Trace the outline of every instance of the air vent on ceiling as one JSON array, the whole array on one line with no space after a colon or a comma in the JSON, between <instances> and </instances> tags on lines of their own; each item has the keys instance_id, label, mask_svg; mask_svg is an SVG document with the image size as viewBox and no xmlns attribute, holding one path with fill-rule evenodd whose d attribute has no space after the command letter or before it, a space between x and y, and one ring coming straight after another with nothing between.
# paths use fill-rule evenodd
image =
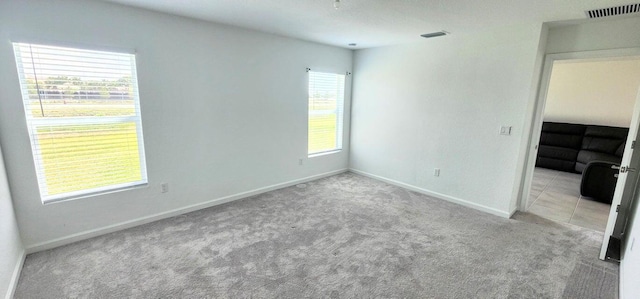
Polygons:
<instances>
[{"instance_id":1,"label":"air vent on ceiling","mask_svg":"<svg viewBox=\"0 0 640 299\"><path fill-rule=\"evenodd\" d=\"M420 36L426 38L431 38L435 37L444 36L448 34L448 32L444 31L438 31L440 32L436 32L423 34Z\"/></svg>"},{"instance_id":2,"label":"air vent on ceiling","mask_svg":"<svg viewBox=\"0 0 640 299\"><path fill-rule=\"evenodd\" d=\"M600 9L590 10L586 12L588 18L597 18L613 16L629 14L638 13L640 12L640 3L636 4L632 4L613 7Z\"/></svg>"}]
</instances>

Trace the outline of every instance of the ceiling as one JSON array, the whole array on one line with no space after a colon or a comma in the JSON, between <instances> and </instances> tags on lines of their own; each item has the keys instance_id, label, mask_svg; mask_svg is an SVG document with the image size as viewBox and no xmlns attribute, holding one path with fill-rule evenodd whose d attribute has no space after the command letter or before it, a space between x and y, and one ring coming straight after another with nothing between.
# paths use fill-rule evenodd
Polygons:
<instances>
[{"instance_id":1,"label":"ceiling","mask_svg":"<svg viewBox=\"0 0 640 299\"><path fill-rule=\"evenodd\" d=\"M341 47L361 49L409 42L419 40L419 35L424 33L445 30L454 34L462 32L469 33L477 30L526 22L539 22L584 19L586 10L629 4L634 3L627 0L341 0L340 9L334 9L333 0L102 0L161 12L247 28ZM357 47L348 47L349 43L356 43Z\"/></svg>"}]
</instances>

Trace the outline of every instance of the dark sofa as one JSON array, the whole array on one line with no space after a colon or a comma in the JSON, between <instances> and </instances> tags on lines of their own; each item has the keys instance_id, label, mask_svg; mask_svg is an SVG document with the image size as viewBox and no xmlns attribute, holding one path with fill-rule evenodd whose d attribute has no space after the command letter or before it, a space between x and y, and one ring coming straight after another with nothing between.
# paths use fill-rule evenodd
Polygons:
<instances>
[{"instance_id":1,"label":"dark sofa","mask_svg":"<svg viewBox=\"0 0 640 299\"><path fill-rule=\"evenodd\" d=\"M615 187L615 180L602 180L603 177L608 177L612 171L607 169L607 165L611 166L620 164L628 132L628 128L550 122L543 123L536 164L535 166L563 171L583 174L581 190L587 193L581 195L592 197L597 200L610 203ZM593 164L589 170L589 163Z\"/></svg>"}]
</instances>

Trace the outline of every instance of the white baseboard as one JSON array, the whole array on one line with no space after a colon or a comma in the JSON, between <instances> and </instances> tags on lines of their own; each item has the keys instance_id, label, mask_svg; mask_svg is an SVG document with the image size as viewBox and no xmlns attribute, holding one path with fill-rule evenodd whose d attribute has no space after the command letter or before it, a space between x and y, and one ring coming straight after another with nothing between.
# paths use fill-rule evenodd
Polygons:
<instances>
[{"instance_id":1,"label":"white baseboard","mask_svg":"<svg viewBox=\"0 0 640 299\"><path fill-rule=\"evenodd\" d=\"M454 203L458 204L478 210L498 216L505 218L510 218L515 211L509 212L503 211L482 205L478 204L465 200L440 193L431 191L398 181L366 172L359 170L354 169L350 169L351 172L372 178L378 180L400 187L423 194Z\"/></svg>"},{"instance_id":2,"label":"white baseboard","mask_svg":"<svg viewBox=\"0 0 640 299\"><path fill-rule=\"evenodd\" d=\"M252 196L302 183L311 181L338 174L349 171L347 168L320 174L277 184L256 189L192 205L160 213L139 218L111 225L74 234L60 238L27 246L27 253L32 253L54 248L101 235L133 227L171 217L226 203Z\"/></svg>"},{"instance_id":3,"label":"white baseboard","mask_svg":"<svg viewBox=\"0 0 640 299\"><path fill-rule=\"evenodd\" d=\"M26 256L26 252L27 251L23 250L20 254L19 258L15 266L9 286L9 289L7 290L6 299L10 299L14 296L18 283L19 279L24 263Z\"/></svg>"}]
</instances>

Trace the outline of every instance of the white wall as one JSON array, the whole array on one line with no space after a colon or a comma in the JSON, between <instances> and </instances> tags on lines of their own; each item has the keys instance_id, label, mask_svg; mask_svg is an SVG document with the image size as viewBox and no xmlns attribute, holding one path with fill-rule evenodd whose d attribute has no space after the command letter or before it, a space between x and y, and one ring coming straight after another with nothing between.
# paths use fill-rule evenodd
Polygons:
<instances>
[{"instance_id":1,"label":"white wall","mask_svg":"<svg viewBox=\"0 0 640 299\"><path fill-rule=\"evenodd\" d=\"M419 41L412 44L356 51L354 66L354 91L353 98L351 167L357 170L412 186L499 215L507 217L515 206L513 196L517 175L518 161L525 114L530 97L540 37L543 32L542 24L529 24L475 34L455 33L449 36ZM499 136L500 125L513 126L512 136ZM439 178L433 175L434 168L442 169Z\"/></svg>"},{"instance_id":2,"label":"white wall","mask_svg":"<svg viewBox=\"0 0 640 299\"><path fill-rule=\"evenodd\" d=\"M522 178L531 131L538 83L541 72L542 47L546 46L546 53L640 47L640 17L590 22L580 25L553 24L545 40L547 32L541 21L535 24L514 24L501 29L489 29L475 34L456 32L449 36L419 41L411 44L356 51L354 63L354 90L353 97L351 167L362 172L492 213L505 216L512 212L525 185ZM500 125L514 126L510 137L497 135ZM433 168L442 168L440 177L433 176Z\"/></svg>"},{"instance_id":3,"label":"white wall","mask_svg":"<svg viewBox=\"0 0 640 299\"><path fill-rule=\"evenodd\" d=\"M24 258L24 249L16 221L2 156L2 151L0 148L0 297L6 295L6 298L11 298L11 294L15 285L18 274Z\"/></svg>"},{"instance_id":4,"label":"white wall","mask_svg":"<svg viewBox=\"0 0 640 299\"><path fill-rule=\"evenodd\" d=\"M612 126L628 128L631 121L632 112L640 86L640 59L633 60L583 61L555 62L553 68L546 101L544 117L545 121Z\"/></svg>"},{"instance_id":5,"label":"white wall","mask_svg":"<svg viewBox=\"0 0 640 299\"><path fill-rule=\"evenodd\" d=\"M631 18L622 18L604 19L582 24L564 25L560 23L554 25L550 28L547 43L546 53L557 53L587 51L605 50L610 49L635 48L640 47L640 30L636 29L640 27L640 17L635 17Z\"/></svg>"},{"instance_id":6,"label":"white wall","mask_svg":"<svg viewBox=\"0 0 640 299\"><path fill-rule=\"evenodd\" d=\"M200 204L227 196L348 168L349 134L344 135L344 150L340 153L307 159L307 75L304 68L343 73L352 69L352 50L332 47L231 27L116 5L90 1L3 1L0 5L0 141L4 148L10 185L13 193L17 216L25 245L33 250L61 244L88 236L83 234L126 222ZM15 41L56 42L136 50L143 126L150 187L60 203L44 205L40 202L11 43ZM346 96L345 129L348 133L350 97ZM169 182L169 193L161 194L159 185L164 182ZM298 166L298 158L304 158L304 165ZM351 92L347 81L347 95Z\"/></svg>"}]
</instances>

